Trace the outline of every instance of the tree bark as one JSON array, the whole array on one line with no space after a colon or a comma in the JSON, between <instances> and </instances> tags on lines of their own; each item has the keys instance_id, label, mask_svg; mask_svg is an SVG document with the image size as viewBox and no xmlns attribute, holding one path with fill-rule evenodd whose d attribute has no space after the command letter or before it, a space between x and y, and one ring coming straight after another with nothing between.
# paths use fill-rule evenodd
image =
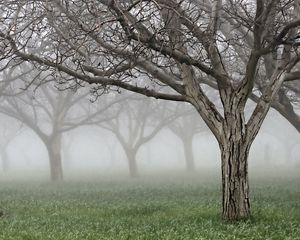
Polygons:
<instances>
[{"instance_id":1,"label":"tree bark","mask_svg":"<svg viewBox=\"0 0 300 240\"><path fill-rule=\"evenodd\" d=\"M247 148L242 142L238 143L229 143L225 147L221 147L222 165L222 188L223 210L223 218L226 220L237 220L250 217L250 214L249 185L248 180L248 165L247 167L248 152Z\"/></svg>"},{"instance_id":2,"label":"tree bark","mask_svg":"<svg viewBox=\"0 0 300 240\"><path fill-rule=\"evenodd\" d=\"M287 121L294 126L296 130L300 133L300 118L298 114L294 110L294 109L293 105L291 101L287 96L283 89L280 89L278 93L278 99L272 103L272 107L280 113Z\"/></svg>"},{"instance_id":3,"label":"tree bark","mask_svg":"<svg viewBox=\"0 0 300 240\"><path fill-rule=\"evenodd\" d=\"M223 218L226 220L233 221L243 219L250 217L250 204L249 193L248 170L248 159L250 146L253 140L249 139L246 134L245 131L244 117L242 112L237 109L234 113L225 114L224 131L223 140L220 145L222 166L222 192Z\"/></svg>"},{"instance_id":4,"label":"tree bark","mask_svg":"<svg viewBox=\"0 0 300 240\"><path fill-rule=\"evenodd\" d=\"M53 136L51 140L48 142L47 147L49 157L50 169L50 173L51 181L55 182L62 181L63 179L63 169L62 165L61 148L61 136L57 135L59 136Z\"/></svg>"},{"instance_id":5,"label":"tree bark","mask_svg":"<svg viewBox=\"0 0 300 240\"><path fill-rule=\"evenodd\" d=\"M184 152L186 165L186 171L189 172L194 172L195 170L195 164L193 151L192 138L191 138L183 141Z\"/></svg>"},{"instance_id":6,"label":"tree bark","mask_svg":"<svg viewBox=\"0 0 300 240\"><path fill-rule=\"evenodd\" d=\"M137 153L136 151L131 149L129 149L125 150L125 151L127 158L129 170L130 177L135 178L139 176L137 164L136 157L136 153Z\"/></svg>"}]
</instances>

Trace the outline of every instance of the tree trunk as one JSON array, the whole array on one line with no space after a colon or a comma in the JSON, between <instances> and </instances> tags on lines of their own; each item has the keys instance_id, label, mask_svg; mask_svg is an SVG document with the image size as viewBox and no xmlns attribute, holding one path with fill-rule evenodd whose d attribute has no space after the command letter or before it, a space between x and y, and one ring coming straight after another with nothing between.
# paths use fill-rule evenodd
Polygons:
<instances>
[{"instance_id":1,"label":"tree trunk","mask_svg":"<svg viewBox=\"0 0 300 240\"><path fill-rule=\"evenodd\" d=\"M63 179L63 170L62 166L61 147L61 136L60 135L52 137L52 140L49 141L47 145L48 153L49 156L50 170L51 181L55 182L64 180Z\"/></svg>"},{"instance_id":2,"label":"tree trunk","mask_svg":"<svg viewBox=\"0 0 300 240\"><path fill-rule=\"evenodd\" d=\"M138 153L134 150L130 150L132 149L128 150L128 149L126 150L125 150L128 162L129 171L130 177L135 178L139 176L137 165L136 158L136 153Z\"/></svg>"},{"instance_id":3,"label":"tree trunk","mask_svg":"<svg viewBox=\"0 0 300 240\"><path fill-rule=\"evenodd\" d=\"M295 112L292 102L290 100L283 89L280 89L278 93L278 99L272 103L272 107L278 111L285 119L295 127L298 132L300 132L300 118L297 112Z\"/></svg>"},{"instance_id":4,"label":"tree trunk","mask_svg":"<svg viewBox=\"0 0 300 240\"><path fill-rule=\"evenodd\" d=\"M2 166L3 172L7 172L9 169L9 161L7 152L6 148L2 148L0 151L1 156Z\"/></svg>"},{"instance_id":5,"label":"tree trunk","mask_svg":"<svg viewBox=\"0 0 300 240\"><path fill-rule=\"evenodd\" d=\"M195 171L195 167L194 156L193 151L192 138L190 138L183 141L184 152L186 165L186 171L189 172L193 172Z\"/></svg>"},{"instance_id":6,"label":"tree trunk","mask_svg":"<svg viewBox=\"0 0 300 240\"><path fill-rule=\"evenodd\" d=\"M226 220L233 221L250 217L250 204L249 193L248 170L248 158L251 141L244 136L242 124L236 124L232 119L226 122L228 124L225 128L224 140L222 144L220 144L222 167L222 192L223 214L223 218Z\"/></svg>"},{"instance_id":7,"label":"tree trunk","mask_svg":"<svg viewBox=\"0 0 300 240\"><path fill-rule=\"evenodd\" d=\"M247 164L248 152L242 142L238 144L229 143L225 148L221 148L222 164L222 196L223 202L223 218L226 220L237 220L250 217L249 185L248 180L248 168Z\"/></svg>"}]
</instances>

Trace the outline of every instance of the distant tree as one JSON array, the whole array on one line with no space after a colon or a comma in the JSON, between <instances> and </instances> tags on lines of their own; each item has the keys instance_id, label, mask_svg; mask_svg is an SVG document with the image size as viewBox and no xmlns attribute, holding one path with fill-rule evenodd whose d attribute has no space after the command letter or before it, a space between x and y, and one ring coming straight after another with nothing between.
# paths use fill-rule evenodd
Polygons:
<instances>
[{"instance_id":1,"label":"distant tree","mask_svg":"<svg viewBox=\"0 0 300 240\"><path fill-rule=\"evenodd\" d=\"M285 159L286 164L290 164L292 162L292 158L293 154L292 153L294 149L299 143L298 138L296 138L288 131L284 132L278 131L274 131L274 124L276 129L276 125L279 126L283 123L281 123L277 122L275 117L273 117L272 122L273 123L264 127L263 132L268 134L270 137L274 138L280 142L282 147L283 147L284 161ZM265 161L266 159L267 161L267 154L270 158L271 153L272 145L268 143L267 142L265 151L269 153L268 154L266 153Z\"/></svg>"},{"instance_id":2,"label":"distant tree","mask_svg":"<svg viewBox=\"0 0 300 240\"><path fill-rule=\"evenodd\" d=\"M13 122L9 122L9 125L8 123L8 119L1 118L0 138L0 156L2 164L2 169L4 172L8 172L10 167L9 157L8 154L7 149L12 140L13 140L17 137L21 130L22 126L23 125L19 125Z\"/></svg>"},{"instance_id":3,"label":"distant tree","mask_svg":"<svg viewBox=\"0 0 300 240\"><path fill-rule=\"evenodd\" d=\"M293 150L297 149L295 148L300 146L299 141L295 140L296 139L292 139L289 141L285 141L283 145L284 148L285 160L287 164L293 163Z\"/></svg>"},{"instance_id":4,"label":"distant tree","mask_svg":"<svg viewBox=\"0 0 300 240\"><path fill-rule=\"evenodd\" d=\"M35 71L22 76L22 81L27 86L27 90L14 95L13 92L21 86L12 83L10 87L11 94L2 98L2 102L0 105L0 112L21 122L34 131L44 144L47 150L49 158L51 181L61 181L63 178L62 155L62 137L64 133L73 129L89 123L94 123L92 119L96 116L102 113L115 102L107 102L106 106L99 104L98 108L93 108L94 112L92 112L90 107L87 108L82 106L91 104L87 97L89 94L89 89L80 88L77 92L73 89L67 89L60 91L55 87L54 83L41 84L32 88L28 87L31 83L31 79L41 75ZM109 120L110 116L106 115L98 117L97 121ZM15 71L9 73L13 74Z\"/></svg>"},{"instance_id":5,"label":"distant tree","mask_svg":"<svg viewBox=\"0 0 300 240\"><path fill-rule=\"evenodd\" d=\"M142 97L136 97L134 98L129 98L119 103L121 108L116 117L108 121L102 122L97 125L102 128L107 129L115 135L122 147L126 156L128 163L129 173L131 177L136 177L139 175L137 163L137 154L140 148L154 138L160 130L176 118L176 113L169 110L164 102L156 101Z\"/></svg>"},{"instance_id":6,"label":"distant tree","mask_svg":"<svg viewBox=\"0 0 300 240\"><path fill-rule=\"evenodd\" d=\"M76 79L90 83L109 90L121 88L157 98L191 103L201 116L216 138L220 147L222 163L223 217L228 220L236 220L250 217L250 204L248 174L248 157L249 151L267 113L284 82L299 80L299 71L297 70L299 45L299 29L300 23L298 1L282 0L258 0L254 1L242 0L234 1L210 0L151 0L147 1L117 0L86 0L21 1L9 0L1 2L0 32L2 55L5 60L28 61L39 67L52 69L53 73L67 81ZM249 119L245 119L246 102L257 92L257 81L263 74L265 78L262 93L257 95L255 108ZM203 84L208 82L216 84L223 110L219 111L203 90ZM274 55L274 69L270 75L266 73L266 65L262 64L268 56ZM224 26L229 28L226 36L222 30ZM138 80L142 76L148 79L145 83ZM164 86L163 90L156 86ZM237 52L238 47L243 50ZM250 40L250 44L244 44Z\"/></svg>"},{"instance_id":7,"label":"distant tree","mask_svg":"<svg viewBox=\"0 0 300 240\"><path fill-rule=\"evenodd\" d=\"M209 132L209 130L203 121L201 121L201 117L199 120L199 116L194 110L193 112L190 106L184 104L180 104L180 109L176 109L179 115L182 111L182 115L169 124L168 126L173 133L182 141L187 172L192 172L196 170L193 149L193 142L194 136L200 133Z\"/></svg>"},{"instance_id":8,"label":"distant tree","mask_svg":"<svg viewBox=\"0 0 300 240\"><path fill-rule=\"evenodd\" d=\"M106 142L106 145L109 153L110 159L111 168L112 167L114 167L117 160L117 154L118 152L116 150L116 145L118 145L118 141L119 140L115 139L114 140L110 142Z\"/></svg>"}]
</instances>

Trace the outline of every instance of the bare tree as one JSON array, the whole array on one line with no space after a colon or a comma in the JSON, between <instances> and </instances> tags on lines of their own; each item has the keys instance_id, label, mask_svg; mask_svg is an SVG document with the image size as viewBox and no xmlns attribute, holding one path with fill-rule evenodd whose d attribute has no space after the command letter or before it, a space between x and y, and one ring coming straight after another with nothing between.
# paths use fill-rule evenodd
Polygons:
<instances>
[{"instance_id":1,"label":"bare tree","mask_svg":"<svg viewBox=\"0 0 300 240\"><path fill-rule=\"evenodd\" d=\"M159 0L139 1L103 0L41 1L17 1L9 0L1 3L1 9L8 14L1 14L1 25L0 37L2 41L3 58L16 61L29 61L40 67L52 69L53 73L67 81L77 79L90 83L94 83L105 90L122 88L152 97L176 101L183 101L191 103L201 116L216 138L220 147L222 161L223 219L234 220L250 217L250 205L248 175L248 154L251 146L271 105L283 83L287 81L298 81L299 77L297 66L299 61L298 52L298 31L300 24L298 10L293 1L285 0L228 1L216 0L207 1L193 0ZM247 100L257 91L256 82L260 75L265 75L264 87L257 97L255 109L247 121L244 113ZM202 82L216 84L223 107L222 111L218 111L214 104L204 92ZM271 75L265 74L267 70L263 63L266 57L275 52L274 69ZM221 30L224 25L230 26L230 33L227 37ZM149 78L147 83L139 81L141 76ZM162 91L157 85L165 86ZM252 40L248 46L243 43ZM242 52L236 50L238 46Z\"/></svg>"},{"instance_id":2,"label":"bare tree","mask_svg":"<svg viewBox=\"0 0 300 240\"><path fill-rule=\"evenodd\" d=\"M180 109L177 109L177 114L182 116L175 119L172 123L168 125L171 131L182 141L184 153L186 168L187 172L193 172L196 170L193 149L193 140L195 135L205 132L209 131L204 122L199 119L199 115L194 111L190 111L190 106L184 105L186 104L181 104Z\"/></svg>"},{"instance_id":3,"label":"bare tree","mask_svg":"<svg viewBox=\"0 0 300 240\"><path fill-rule=\"evenodd\" d=\"M281 131L274 131L274 125L276 126L277 125L278 126L283 123L276 121L276 116L272 115L271 116L273 121L273 125L265 125L263 129L263 133L266 133L273 138L277 139L281 144L283 148L284 158L286 162L286 164L291 164L292 162L293 155L292 153L295 148L299 143L298 138L295 138L295 136L293 136L292 132L288 131L283 132ZM272 145L268 143L265 148L265 160L267 160L267 157L270 156L271 148L272 150Z\"/></svg>"},{"instance_id":4,"label":"bare tree","mask_svg":"<svg viewBox=\"0 0 300 240\"><path fill-rule=\"evenodd\" d=\"M135 177L139 176L137 162L137 154L140 148L155 137L160 130L176 118L176 114L168 109L165 103L158 100L154 101L150 99L139 97L125 100L121 103L121 109L118 113L117 116L109 121L101 122L98 126L108 130L115 135L122 147L126 156L128 163L129 173L131 177Z\"/></svg>"},{"instance_id":5,"label":"bare tree","mask_svg":"<svg viewBox=\"0 0 300 240\"><path fill-rule=\"evenodd\" d=\"M245 17L242 8L248 5L241 2L237 5L238 7L231 10L224 11L221 13L223 18L227 20L220 25L220 33L224 35L226 39L230 41L230 46L234 49L233 54L236 54L245 66L247 65L248 59L245 55L245 49L251 50L253 45L254 39L253 35L247 33L252 31L252 26ZM293 73L289 72L285 80L277 94L272 101L271 106L292 124L299 133L300 131L300 117L296 110L299 109L299 81L294 81L300 78L300 71L296 64ZM259 96L264 93L266 85L266 80L271 78L273 74L276 74L278 60L280 57L280 52L272 51L262 56L260 64L263 66L264 70L257 73L255 79L256 86L253 90L249 98L257 103L259 100ZM278 8L272 7L268 8L270 17L267 19L268 21L265 25L272 29L280 29L281 26L276 18L276 11L281 8L278 5ZM290 45L290 47L297 46L297 36L292 36L296 32L292 30L284 41L285 45ZM299 7L300 1L297 0L293 2L292 13L290 10L288 14L292 14L295 19L299 19L300 15L300 11ZM203 79L203 83L204 83L215 89L218 89L218 85L214 79L206 80L208 79ZM192 0L194 4L209 9L210 4L208 0L202 2L197 0ZM240 42L234 42L236 37L233 33L237 32L243 37L242 46ZM272 39L272 35L269 30L266 29L264 38L269 40ZM238 28L236 24L232 24L236 21L230 18L241 18L236 23L243 25ZM289 18L284 13L281 19L283 21L289 21ZM273 18L270 16L274 16L275 21L273 23ZM291 4L288 0L284 2ZM274 2L275 5L278 2Z\"/></svg>"},{"instance_id":6,"label":"bare tree","mask_svg":"<svg viewBox=\"0 0 300 240\"><path fill-rule=\"evenodd\" d=\"M0 138L0 156L2 163L2 170L5 172L9 171L10 166L8 153L7 150L8 147L12 140L15 139L20 132L22 128L22 125L19 125L10 121L8 125L8 119L3 119L2 117L1 121Z\"/></svg>"},{"instance_id":7,"label":"bare tree","mask_svg":"<svg viewBox=\"0 0 300 240\"><path fill-rule=\"evenodd\" d=\"M97 121L104 121L110 119L109 114L101 117L97 116L102 113L115 102L109 102L106 106L99 104L99 107L92 112L90 107L83 106L91 104L87 97L89 94L89 89L82 88L78 91L74 91L73 89L67 89L63 91L59 91L53 84L49 83L36 86L33 90L29 88L25 91L20 92L17 96L12 93L18 88L16 84L11 84L10 88L11 92L10 96L3 97L0 107L0 112L21 122L34 131L44 144L47 150L49 158L51 181L61 181L63 178L62 155L62 141L63 133L88 123L94 123L92 119L98 117ZM33 75L32 71L27 77L31 79ZM22 82L26 82L25 76L23 74Z\"/></svg>"}]
</instances>

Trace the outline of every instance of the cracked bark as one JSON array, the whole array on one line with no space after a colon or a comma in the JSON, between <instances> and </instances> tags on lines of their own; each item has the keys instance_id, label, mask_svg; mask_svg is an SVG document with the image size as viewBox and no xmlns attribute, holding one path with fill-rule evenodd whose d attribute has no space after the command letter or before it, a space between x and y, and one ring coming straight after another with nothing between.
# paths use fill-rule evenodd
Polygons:
<instances>
[{"instance_id":1,"label":"cracked bark","mask_svg":"<svg viewBox=\"0 0 300 240\"><path fill-rule=\"evenodd\" d=\"M237 220L249 217L251 213L250 206L248 172L248 161L249 151L252 141L245 134L244 116L238 108L232 107L233 111L225 115L223 140L220 144L222 167L222 192L223 214L223 218L226 220Z\"/></svg>"}]
</instances>

